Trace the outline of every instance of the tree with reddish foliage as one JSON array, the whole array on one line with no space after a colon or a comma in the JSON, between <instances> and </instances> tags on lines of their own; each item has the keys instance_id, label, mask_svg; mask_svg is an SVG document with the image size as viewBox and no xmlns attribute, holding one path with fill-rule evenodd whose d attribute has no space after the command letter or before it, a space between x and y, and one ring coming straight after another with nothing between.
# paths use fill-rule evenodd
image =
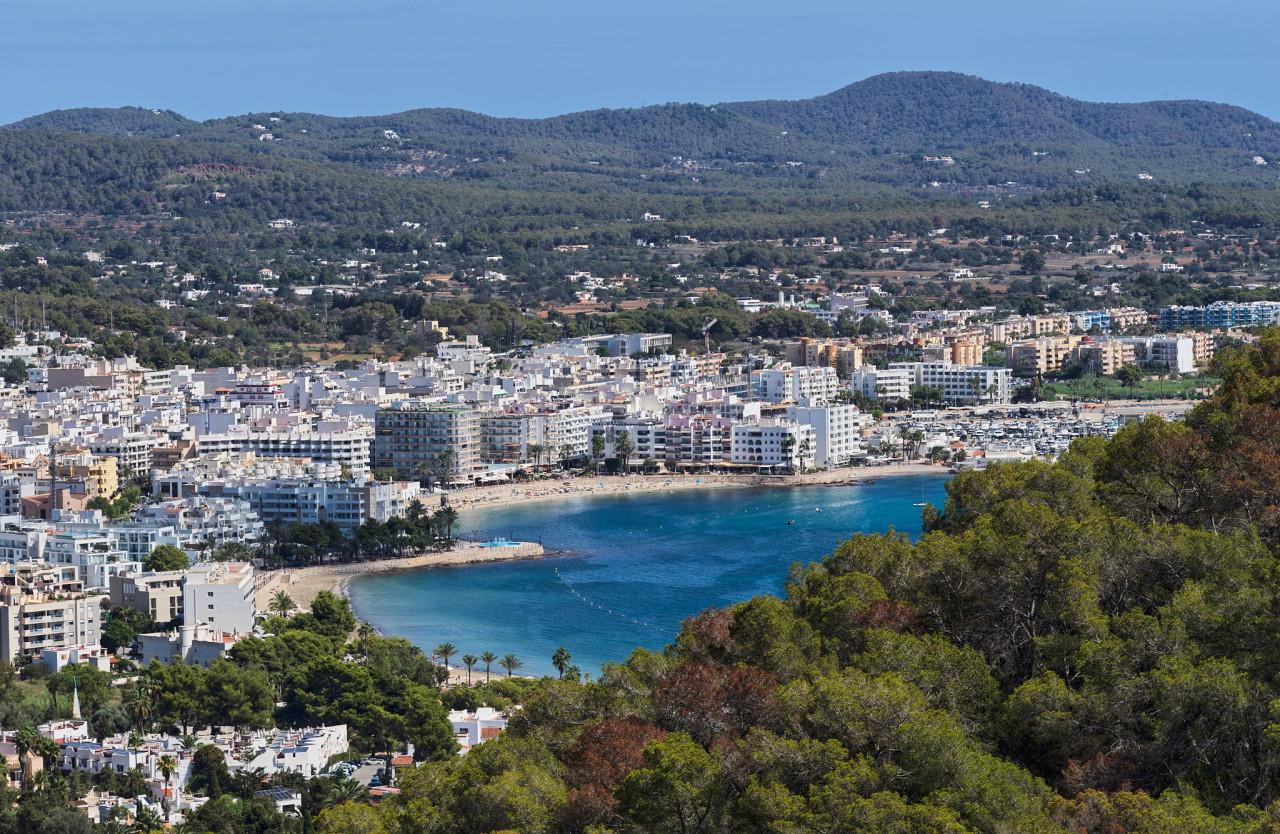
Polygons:
<instances>
[{"instance_id":1,"label":"tree with reddish foliage","mask_svg":"<svg viewBox=\"0 0 1280 834\"><path fill-rule=\"evenodd\" d=\"M682 621L678 643L681 658L687 660L724 660L726 653L732 653L735 647L731 635L731 630L733 623L733 613L731 608L708 608L697 615Z\"/></svg>"},{"instance_id":2,"label":"tree with reddish foliage","mask_svg":"<svg viewBox=\"0 0 1280 834\"><path fill-rule=\"evenodd\" d=\"M614 793L631 772L642 765L644 751L650 742L664 739L668 733L655 725L635 718L607 719L587 726L565 756L568 772L567 782L573 786L568 795L568 803L559 817L567 829L581 830L591 825L605 825L615 820L618 806Z\"/></svg>"},{"instance_id":3,"label":"tree with reddish foliage","mask_svg":"<svg viewBox=\"0 0 1280 834\"><path fill-rule=\"evenodd\" d=\"M685 662L665 676L653 693L659 721L670 730L685 732L705 747L724 734L742 735L753 726L769 726L776 711L775 691L778 683L772 674L758 669L729 667L718 664Z\"/></svg>"}]
</instances>

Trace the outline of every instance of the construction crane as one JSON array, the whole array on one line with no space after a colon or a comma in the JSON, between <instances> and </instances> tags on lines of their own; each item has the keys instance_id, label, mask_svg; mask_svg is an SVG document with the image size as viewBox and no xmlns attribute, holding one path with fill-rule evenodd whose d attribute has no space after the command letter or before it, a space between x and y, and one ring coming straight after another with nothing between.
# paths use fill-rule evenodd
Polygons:
<instances>
[{"instance_id":1,"label":"construction crane","mask_svg":"<svg viewBox=\"0 0 1280 834\"><path fill-rule=\"evenodd\" d=\"M715 318L709 316L705 318L702 332L704 339L704 345L705 353L709 355L710 353L709 334L710 329L719 321Z\"/></svg>"}]
</instances>

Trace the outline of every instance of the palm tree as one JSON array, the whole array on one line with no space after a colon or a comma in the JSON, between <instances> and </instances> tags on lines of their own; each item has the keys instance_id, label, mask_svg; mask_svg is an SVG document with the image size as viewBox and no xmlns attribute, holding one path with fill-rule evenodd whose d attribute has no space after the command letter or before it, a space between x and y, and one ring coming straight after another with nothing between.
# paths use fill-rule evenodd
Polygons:
<instances>
[{"instance_id":1,"label":"palm tree","mask_svg":"<svg viewBox=\"0 0 1280 834\"><path fill-rule=\"evenodd\" d=\"M433 653L442 658L443 665L447 668L450 658L458 653L457 649L453 644L445 642L439 645L435 649Z\"/></svg>"},{"instance_id":2,"label":"palm tree","mask_svg":"<svg viewBox=\"0 0 1280 834\"><path fill-rule=\"evenodd\" d=\"M170 815L170 781L177 768L177 763L173 756L166 754L159 759L158 768L165 782L165 791L163 799L163 805L165 812L165 819L168 820Z\"/></svg>"},{"instance_id":3,"label":"palm tree","mask_svg":"<svg viewBox=\"0 0 1280 834\"><path fill-rule=\"evenodd\" d=\"M795 460L791 454L797 443L795 435L788 435L779 442L787 465L788 470L794 473L795 469Z\"/></svg>"},{"instance_id":4,"label":"palm tree","mask_svg":"<svg viewBox=\"0 0 1280 834\"><path fill-rule=\"evenodd\" d=\"M456 461L456 454L452 448L445 448L436 454L433 459L434 471L439 481L447 483L447 479L453 477Z\"/></svg>"},{"instance_id":5,"label":"palm tree","mask_svg":"<svg viewBox=\"0 0 1280 834\"><path fill-rule=\"evenodd\" d=\"M908 451L908 442L911 432L910 427L905 423L898 427L897 431L900 441L900 448L904 463L907 459Z\"/></svg>"},{"instance_id":6,"label":"palm tree","mask_svg":"<svg viewBox=\"0 0 1280 834\"><path fill-rule=\"evenodd\" d=\"M29 790L32 776L32 757L40 736L35 727L27 725L18 730L15 739L15 746L21 765L21 785L23 793Z\"/></svg>"},{"instance_id":7,"label":"palm tree","mask_svg":"<svg viewBox=\"0 0 1280 834\"><path fill-rule=\"evenodd\" d=\"M627 466L630 456L635 453L636 447L629 432L625 429L618 432L615 438L614 446L615 454L620 460L622 472L625 474L627 470Z\"/></svg>"},{"instance_id":8,"label":"palm tree","mask_svg":"<svg viewBox=\"0 0 1280 834\"><path fill-rule=\"evenodd\" d=\"M138 808L131 830L132 834L162 834L165 830L165 823L160 814L151 808L143 806Z\"/></svg>"},{"instance_id":9,"label":"palm tree","mask_svg":"<svg viewBox=\"0 0 1280 834\"><path fill-rule=\"evenodd\" d=\"M288 593L282 589L275 592L270 601L268 609L278 614L283 617L287 618L292 611L296 610L298 606Z\"/></svg>"},{"instance_id":10,"label":"palm tree","mask_svg":"<svg viewBox=\"0 0 1280 834\"><path fill-rule=\"evenodd\" d=\"M572 459L575 455L575 451L573 446L569 444L562 444L558 450L558 455L562 469L567 469L568 461Z\"/></svg>"},{"instance_id":11,"label":"palm tree","mask_svg":"<svg viewBox=\"0 0 1280 834\"><path fill-rule=\"evenodd\" d=\"M452 540L452 531L459 518L458 511L450 505L445 505L434 514L445 531L446 540Z\"/></svg>"},{"instance_id":12,"label":"palm tree","mask_svg":"<svg viewBox=\"0 0 1280 834\"><path fill-rule=\"evenodd\" d=\"M55 773L57 769L57 761L61 753L61 745L51 737L41 735L36 742L32 752L41 758L43 769Z\"/></svg>"},{"instance_id":13,"label":"palm tree","mask_svg":"<svg viewBox=\"0 0 1280 834\"><path fill-rule=\"evenodd\" d=\"M523 662L518 657L513 654L506 654L498 662L500 666L506 670L508 678L512 675L513 671L523 666Z\"/></svg>"},{"instance_id":14,"label":"palm tree","mask_svg":"<svg viewBox=\"0 0 1280 834\"><path fill-rule=\"evenodd\" d=\"M471 654L465 654L460 658L467 670L467 685L471 686L471 673L472 669L478 662L481 659Z\"/></svg>"},{"instance_id":15,"label":"palm tree","mask_svg":"<svg viewBox=\"0 0 1280 834\"><path fill-rule=\"evenodd\" d=\"M416 465L415 470L422 485L430 487L435 474L435 465L434 458L421 461Z\"/></svg>"},{"instance_id":16,"label":"palm tree","mask_svg":"<svg viewBox=\"0 0 1280 834\"><path fill-rule=\"evenodd\" d=\"M498 659L494 653L490 651L486 651L480 656L480 660L484 662L486 667L485 671L486 675L486 683L490 682L490 670L492 663Z\"/></svg>"},{"instance_id":17,"label":"palm tree","mask_svg":"<svg viewBox=\"0 0 1280 834\"><path fill-rule=\"evenodd\" d=\"M375 629L367 622L361 621L357 629L357 638L361 641L363 653L367 657L369 653L369 645L372 639L375 635Z\"/></svg>"},{"instance_id":18,"label":"palm tree","mask_svg":"<svg viewBox=\"0 0 1280 834\"><path fill-rule=\"evenodd\" d=\"M599 465L604 455L606 447L606 441L604 435L600 433L597 433L592 435L591 444L591 453L595 466L595 471L598 476L599 473Z\"/></svg>"},{"instance_id":19,"label":"palm tree","mask_svg":"<svg viewBox=\"0 0 1280 834\"><path fill-rule=\"evenodd\" d=\"M534 461L534 466L535 472L538 468L545 449L544 445L539 443L532 443L527 445L527 453Z\"/></svg>"},{"instance_id":20,"label":"palm tree","mask_svg":"<svg viewBox=\"0 0 1280 834\"><path fill-rule=\"evenodd\" d=\"M563 679L565 670L568 668L571 658L570 654L565 647L561 646L554 653L552 659L553 666L557 669L560 679Z\"/></svg>"},{"instance_id":21,"label":"palm tree","mask_svg":"<svg viewBox=\"0 0 1280 834\"><path fill-rule=\"evenodd\" d=\"M325 803L328 808L347 803L368 803L369 795L367 786L352 778L347 777L336 781Z\"/></svg>"}]
</instances>

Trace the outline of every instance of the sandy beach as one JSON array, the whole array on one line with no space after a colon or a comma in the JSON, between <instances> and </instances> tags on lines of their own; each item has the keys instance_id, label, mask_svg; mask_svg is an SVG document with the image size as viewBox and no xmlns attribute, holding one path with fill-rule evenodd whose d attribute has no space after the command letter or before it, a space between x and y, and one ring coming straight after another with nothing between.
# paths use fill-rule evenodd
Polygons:
<instances>
[{"instance_id":1,"label":"sandy beach","mask_svg":"<svg viewBox=\"0 0 1280 834\"><path fill-rule=\"evenodd\" d=\"M844 468L793 475L654 474L650 475L580 476L555 480L543 480L522 484L504 484L478 487L450 492L449 503L459 509L476 506L500 506L537 500L553 500L576 496L627 493L647 493L675 490L761 486L782 487L848 483L907 475L932 474L939 475L950 474L946 467L923 461L914 463L855 468Z\"/></svg>"},{"instance_id":2,"label":"sandy beach","mask_svg":"<svg viewBox=\"0 0 1280 834\"><path fill-rule=\"evenodd\" d=\"M284 590L301 609L307 609L320 592L326 589L345 596L345 585L353 576L369 573L399 571L496 561L537 558L543 555L542 545L535 543L519 543L504 547L490 547L461 541L454 550L443 552L432 552L404 558L327 565L265 573L255 593L258 611L267 611L272 596L279 590Z\"/></svg>"},{"instance_id":3,"label":"sandy beach","mask_svg":"<svg viewBox=\"0 0 1280 834\"><path fill-rule=\"evenodd\" d=\"M629 493L637 494L676 490L736 488L756 486L782 487L855 483L891 477L925 474L949 475L947 468L927 462L858 468L845 468L804 474L775 476L702 474L698 475L671 474L577 477L554 480L540 480L525 484L506 484L478 487L449 493L449 503L461 511L469 507L497 507L531 501L552 501L584 496ZM281 588L304 610L323 589L344 595L346 582L353 576L366 573L409 570L515 559L539 558L544 553L538 543L523 543L510 547L487 547L478 543L461 542L453 551L427 554L398 559L327 565L265 573L256 592L257 607L266 612L272 595Z\"/></svg>"}]
</instances>

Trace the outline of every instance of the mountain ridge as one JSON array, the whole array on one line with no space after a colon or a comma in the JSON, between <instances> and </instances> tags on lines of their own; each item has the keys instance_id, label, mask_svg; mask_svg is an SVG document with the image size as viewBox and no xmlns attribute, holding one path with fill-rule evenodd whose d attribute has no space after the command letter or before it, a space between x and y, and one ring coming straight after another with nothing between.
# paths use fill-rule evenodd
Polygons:
<instances>
[{"instance_id":1,"label":"mountain ridge","mask_svg":"<svg viewBox=\"0 0 1280 834\"><path fill-rule=\"evenodd\" d=\"M197 143L213 156L291 159L355 167L405 179L470 181L504 189L589 192L675 190L688 194L737 195L764 190L846 193L866 185L984 198L993 187L1008 194L1154 180L1182 186L1200 182L1275 190L1280 185L1271 162L1280 159L1280 123L1233 105L1182 99L1131 104L1082 102L1030 84L988 81L954 72L902 72L877 75L810 99L749 101L713 104L668 103L640 108L586 110L543 119L500 118L454 108L425 108L380 116L334 117L305 113L252 113L197 122L172 111L133 107L52 111L1 127L0 133L56 155L76 144L57 137L70 133L132 142Z\"/></svg>"}]
</instances>

